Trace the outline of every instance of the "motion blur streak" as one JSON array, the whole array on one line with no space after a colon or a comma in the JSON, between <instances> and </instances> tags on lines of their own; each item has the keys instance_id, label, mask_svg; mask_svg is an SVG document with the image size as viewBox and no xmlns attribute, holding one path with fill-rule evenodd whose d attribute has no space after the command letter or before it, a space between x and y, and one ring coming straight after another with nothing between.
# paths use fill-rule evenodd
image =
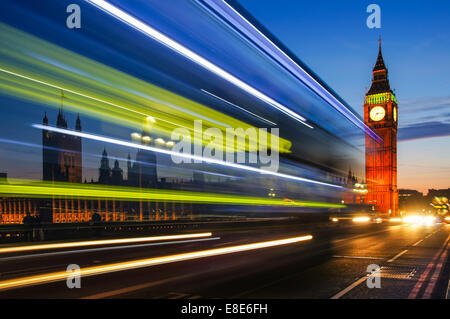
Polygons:
<instances>
[{"instance_id":1,"label":"motion blur streak","mask_svg":"<svg viewBox=\"0 0 450 319\"><path fill-rule=\"evenodd\" d=\"M8 95L40 104L46 107L51 106L57 108L61 106L60 96L63 91L65 99L64 107L74 112L135 129L143 125L154 134L170 138L174 129L182 127L195 132L194 121L201 120L205 130L210 127L219 128L224 134L226 128L255 128L254 126L195 101L157 86L98 62L4 24L0 23L0 42L8 43L8 47L0 47L0 92ZM282 153L290 152L291 142L280 136L278 151ZM206 145L208 141L204 140L202 144Z\"/></svg>"},{"instance_id":2,"label":"motion blur streak","mask_svg":"<svg viewBox=\"0 0 450 319\"><path fill-rule=\"evenodd\" d=\"M107 2L102 0L86 0L86 2L90 3L119 20L127 24L146 35L159 42L215 74L240 88L250 94L265 102L308 127L312 128L310 124L305 123L306 119L302 116L282 105L266 95L207 60L199 55L146 24L123 11Z\"/></svg>"},{"instance_id":3,"label":"motion blur streak","mask_svg":"<svg viewBox=\"0 0 450 319\"><path fill-rule=\"evenodd\" d=\"M240 245L228 247L193 252L139 260L109 264L101 266L88 267L80 270L80 276L87 276L132 269L152 266L175 262L220 255L241 252L290 244L313 239L311 235L290 238L257 243ZM16 288L31 285L41 284L65 279L72 274L70 273L64 271L13 279L0 282L0 290Z\"/></svg>"},{"instance_id":4,"label":"motion blur streak","mask_svg":"<svg viewBox=\"0 0 450 319\"><path fill-rule=\"evenodd\" d=\"M254 42L258 48L262 49L265 53L271 57L321 97L358 127L362 129L376 140L381 141L381 138L377 135L359 118L354 114L342 103L309 74L299 65L294 61L282 50L244 17L225 1L221 0L197 0L200 4L205 3L224 19L243 34L247 38Z\"/></svg>"},{"instance_id":5,"label":"motion blur streak","mask_svg":"<svg viewBox=\"0 0 450 319\"><path fill-rule=\"evenodd\" d=\"M271 125L272 125L276 126L277 124L254 113L245 109L220 97L203 89L201 89L201 91L213 97L222 101L239 109L250 114L267 123Z\"/></svg>"},{"instance_id":6,"label":"motion blur streak","mask_svg":"<svg viewBox=\"0 0 450 319\"><path fill-rule=\"evenodd\" d=\"M286 206L299 207L323 207L342 208L346 207L345 205L329 203L301 201L292 200L286 201L279 199L218 194L156 189L142 189L130 187L126 187L99 185L91 185L71 183L55 182L44 182L28 180L8 179L8 183L0 181L0 194L6 196L17 196L15 197L27 196L39 198L64 197L68 195L82 198L93 199L111 199L127 201L141 200L148 201L156 200L165 201L203 203L209 203L225 205L229 204L234 205Z\"/></svg>"},{"instance_id":7,"label":"motion blur streak","mask_svg":"<svg viewBox=\"0 0 450 319\"><path fill-rule=\"evenodd\" d=\"M61 133L85 138L129 147L142 149L146 150L178 157L191 159L213 164L216 164L229 167L270 175L302 182L312 183L336 188L344 188L341 186L332 184L295 176L271 171L253 167L218 160L211 158L182 153L134 143L112 138L76 131L52 127L47 125L33 124L32 126L39 129Z\"/></svg>"},{"instance_id":8,"label":"motion blur streak","mask_svg":"<svg viewBox=\"0 0 450 319\"><path fill-rule=\"evenodd\" d=\"M64 243L49 244L26 246L0 248L0 253L5 253L18 252L38 250L51 249L78 247L90 246L105 245L124 244L129 243L144 242L153 241L172 240L194 238L210 237L213 234L209 232L207 233L186 234L178 235L159 236L149 237L128 238L122 239L101 240L91 241L87 241Z\"/></svg>"}]
</instances>

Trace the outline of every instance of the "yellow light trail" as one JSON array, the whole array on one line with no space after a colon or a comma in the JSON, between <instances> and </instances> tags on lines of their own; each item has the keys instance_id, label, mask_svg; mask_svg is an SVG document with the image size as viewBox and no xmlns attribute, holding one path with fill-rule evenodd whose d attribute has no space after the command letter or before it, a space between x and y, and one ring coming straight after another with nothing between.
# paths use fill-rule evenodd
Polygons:
<instances>
[{"instance_id":1,"label":"yellow light trail","mask_svg":"<svg viewBox=\"0 0 450 319\"><path fill-rule=\"evenodd\" d=\"M290 244L310 240L313 238L310 234L305 236L295 237L256 243L233 246L192 252L137 260L83 268L80 269L79 276L89 276L146 267L201 258L234 253L272 247ZM45 274L0 281L0 290L12 289L32 285L42 284L66 279L72 274L71 272L62 271Z\"/></svg>"},{"instance_id":2,"label":"yellow light trail","mask_svg":"<svg viewBox=\"0 0 450 319\"><path fill-rule=\"evenodd\" d=\"M212 127L218 128L224 132L227 127L248 129L254 127L244 122L177 94L161 88L102 64L8 26L0 22L0 42L9 44L0 47L0 92L46 106L59 107L61 90L65 93L64 107L72 111L137 130L143 127L156 135L163 136L170 139L172 131L176 128L185 128L195 133L194 120L203 120L204 131ZM291 142L280 137L277 150L282 153L290 152ZM208 141L204 140L202 144L206 145Z\"/></svg>"},{"instance_id":3,"label":"yellow light trail","mask_svg":"<svg viewBox=\"0 0 450 319\"><path fill-rule=\"evenodd\" d=\"M176 235L158 236L118 239L104 240L86 241L63 243L48 244L25 246L18 246L14 247L0 248L0 253L7 253L29 251L39 250L54 249L67 248L80 247L91 246L106 245L123 244L141 242L172 240L194 238L199 238L208 237L212 236L212 233L209 232L205 233L186 234Z\"/></svg>"},{"instance_id":4,"label":"yellow light trail","mask_svg":"<svg viewBox=\"0 0 450 319\"><path fill-rule=\"evenodd\" d=\"M0 195L13 197L56 198L61 198L74 197L88 199L100 199L130 201L163 201L229 205L248 205L271 206L302 207L319 207L342 208L346 207L345 205L332 203L295 200L285 201L281 199L209 193L182 191L154 189L149 188L139 189L141 188L71 183L38 181L15 179L10 179L0 179Z\"/></svg>"}]
</instances>

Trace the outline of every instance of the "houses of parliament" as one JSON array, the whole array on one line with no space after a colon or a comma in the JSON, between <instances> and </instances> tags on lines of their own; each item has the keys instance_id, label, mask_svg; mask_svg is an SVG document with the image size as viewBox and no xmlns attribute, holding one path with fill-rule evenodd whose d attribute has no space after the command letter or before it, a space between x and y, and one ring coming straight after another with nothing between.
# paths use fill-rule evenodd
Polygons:
<instances>
[{"instance_id":1,"label":"houses of parliament","mask_svg":"<svg viewBox=\"0 0 450 319\"><path fill-rule=\"evenodd\" d=\"M30 198L0 198L0 224L21 224L26 215L39 216L41 222L54 223L74 223L91 221L94 214L98 214L102 221L149 220L174 220L178 216L187 214L188 210L192 211L192 206L163 202L126 202L114 200L90 200L73 198L68 194L67 198L38 199ZM77 183L83 183L82 146L82 137L48 131L44 129L42 133L42 180L47 181ZM98 184L137 187L171 188L171 184L165 182L164 177L158 182L156 166L156 157L154 153L140 149L137 153L134 161L128 153L127 170L127 176L125 180L123 171L120 167L117 159L111 168L107 151L104 149L100 162L98 173ZM56 127L64 129L70 129L62 108L57 113ZM82 131L81 120L78 114L75 123L75 130ZM49 120L45 112L43 119L44 126L49 124ZM95 183L92 179L89 183ZM85 179L84 183L88 183Z\"/></svg>"}]
</instances>

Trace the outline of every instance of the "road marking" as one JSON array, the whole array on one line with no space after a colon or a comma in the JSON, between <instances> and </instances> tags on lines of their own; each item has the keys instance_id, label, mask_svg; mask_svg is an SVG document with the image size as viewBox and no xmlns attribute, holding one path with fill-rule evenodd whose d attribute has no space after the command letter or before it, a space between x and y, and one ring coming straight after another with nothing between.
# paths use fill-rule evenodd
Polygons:
<instances>
[{"instance_id":1,"label":"road marking","mask_svg":"<svg viewBox=\"0 0 450 319\"><path fill-rule=\"evenodd\" d=\"M422 242L425 238L424 238L420 240L412 245L412 246L416 246Z\"/></svg>"},{"instance_id":2,"label":"road marking","mask_svg":"<svg viewBox=\"0 0 450 319\"><path fill-rule=\"evenodd\" d=\"M448 299L450 299L450 278L448 284L448 285L445 298Z\"/></svg>"},{"instance_id":3,"label":"road marking","mask_svg":"<svg viewBox=\"0 0 450 319\"><path fill-rule=\"evenodd\" d=\"M443 264L447 259L448 249L449 243L447 243L447 247L446 248L441 255L441 256L433 274L425 291L423 297L422 295L422 299L430 299L435 286L443 268Z\"/></svg>"},{"instance_id":4,"label":"road marking","mask_svg":"<svg viewBox=\"0 0 450 319\"><path fill-rule=\"evenodd\" d=\"M345 256L335 255L331 257L338 258L342 258L359 259L383 259L385 258L377 257L360 256Z\"/></svg>"},{"instance_id":5,"label":"road marking","mask_svg":"<svg viewBox=\"0 0 450 319\"><path fill-rule=\"evenodd\" d=\"M392 258L387 261L388 263L389 261L389 263L394 261L401 256L407 252L408 251L407 249L399 253Z\"/></svg>"},{"instance_id":6,"label":"road marking","mask_svg":"<svg viewBox=\"0 0 450 319\"><path fill-rule=\"evenodd\" d=\"M439 250L433 257L426 269L422 274L418 281L411 291L408 297L408 299L415 299L417 296L428 275L431 271L434 266L435 263L439 256L446 246L448 242L450 239L450 235L449 235L444 243Z\"/></svg>"},{"instance_id":7,"label":"road marking","mask_svg":"<svg viewBox=\"0 0 450 319\"><path fill-rule=\"evenodd\" d=\"M356 281L346 288L333 296L329 299L338 299L357 286L363 282L366 281L367 277L367 275L364 276Z\"/></svg>"},{"instance_id":8,"label":"road marking","mask_svg":"<svg viewBox=\"0 0 450 319\"><path fill-rule=\"evenodd\" d=\"M8 257L0 258L0 261L8 261L12 260L32 258L39 257L44 257L60 255L81 253L92 252L96 252L110 250L114 250L132 248L136 248L153 246L168 245L176 244L197 242L204 241L217 240L221 237L212 237L210 238L197 239L189 240L173 241L143 244L134 245L118 246L98 248L83 249L66 251L45 253L39 254L33 254L17 256Z\"/></svg>"}]
</instances>

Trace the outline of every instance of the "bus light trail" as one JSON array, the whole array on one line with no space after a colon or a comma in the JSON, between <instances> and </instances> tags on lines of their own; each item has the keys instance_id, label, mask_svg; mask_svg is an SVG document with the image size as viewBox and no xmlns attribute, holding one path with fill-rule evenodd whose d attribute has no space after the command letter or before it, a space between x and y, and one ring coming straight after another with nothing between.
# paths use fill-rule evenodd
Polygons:
<instances>
[{"instance_id":1,"label":"bus light trail","mask_svg":"<svg viewBox=\"0 0 450 319\"><path fill-rule=\"evenodd\" d=\"M47 244L26 246L10 247L4 248L0 248L0 253L9 253L18 252L39 250L56 249L64 248L81 247L90 246L107 245L124 244L142 242L156 241L173 240L195 238L209 237L213 235L210 231L206 233L185 234L177 235L158 236L148 237L127 238L123 239L100 240L90 241L86 241L63 243Z\"/></svg>"},{"instance_id":2,"label":"bus light trail","mask_svg":"<svg viewBox=\"0 0 450 319\"><path fill-rule=\"evenodd\" d=\"M186 253L137 260L83 268L80 271L80 276L89 276L133 269L147 267L164 264L195 259L240 252L291 244L309 240L313 238L310 234L305 236L295 237L270 241L248 244L220 248ZM0 290L4 290L18 288L26 286L41 284L64 280L73 273L62 271L51 273L31 276L7 280L0 282Z\"/></svg>"},{"instance_id":3,"label":"bus light trail","mask_svg":"<svg viewBox=\"0 0 450 319\"><path fill-rule=\"evenodd\" d=\"M302 116L276 101L255 88L206 59L145 23L106 1L100 0L86 0L86 2L90 3L106 13L130 26L149 37L155 40L183 56L236 86L266 103L290 117L310 128L314 128L309 124L305 122L308 121Z\"/></svg>"}]
</instances>

